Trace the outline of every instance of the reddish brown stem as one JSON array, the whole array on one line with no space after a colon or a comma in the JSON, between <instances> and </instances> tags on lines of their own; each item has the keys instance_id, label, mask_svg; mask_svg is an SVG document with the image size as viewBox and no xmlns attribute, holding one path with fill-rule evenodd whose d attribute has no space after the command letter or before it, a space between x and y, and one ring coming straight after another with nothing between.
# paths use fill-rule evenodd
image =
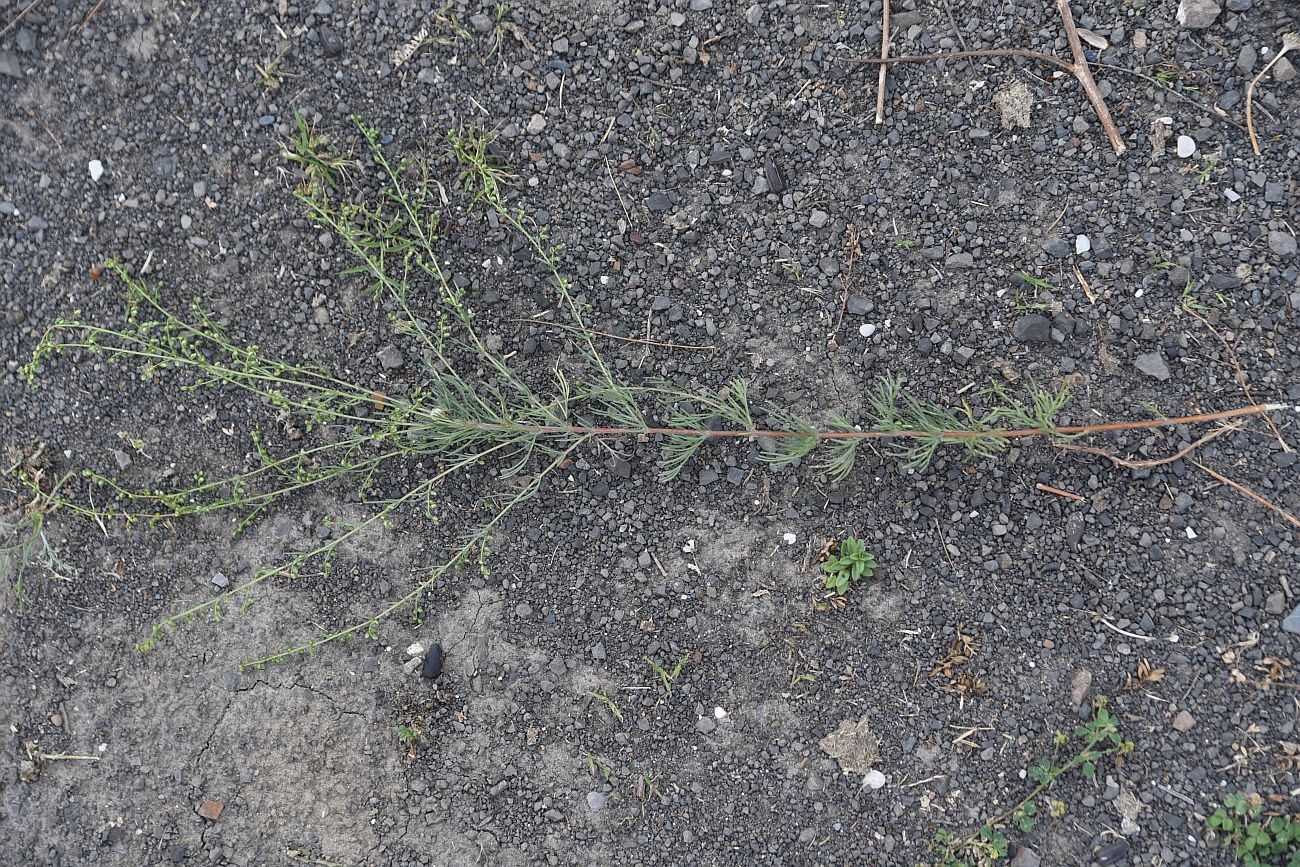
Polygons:
<instances>
[{"instance_id":1,"label":"reddish brown stem","mask_svg":"<svg viewBox=\"0 0 1300 867\"><path fill-rule=\"evenodd\" d=\"M1252 405L1218 412L1179 417L1047 428L977 430L973 431L926 431L920 430L870 431L822 431L808 432L756 429L722 430L659 427L637 428L562 426L520 426L520 430L527 430L542 434L569 434L603 436L622 436L644 434L658 434L672 436L693 436L713 438L743 438L766 437L779 438L812 436L819 440L852 440L936 437L958 441L988 436L1015 438L1046 436L1065 436L1131 430L1136 430L1202 423L1261 414L1274 407L1270 405Z\"/></svg>"}]
</instances>

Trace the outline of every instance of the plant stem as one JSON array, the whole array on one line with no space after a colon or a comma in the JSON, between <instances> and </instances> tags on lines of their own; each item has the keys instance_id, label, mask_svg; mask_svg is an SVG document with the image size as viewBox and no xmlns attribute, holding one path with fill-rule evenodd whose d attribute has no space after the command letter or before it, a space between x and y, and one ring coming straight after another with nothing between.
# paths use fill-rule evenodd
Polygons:
<instances>
[{"instance_id":1,"label":"plant stem","mask_svg":"<svg viewBox=\"0 0 1300 867\"><path fill-rule=\"evenodd\" d=\"M797 431L756 429L722 430L664 427L609 427L502 425L469 423L478 430L528 432L540 435L555 434L606 436L650 435L685 436L713 438L814 437L819 440L854 440L933 437L952 440L961 440L979 437L1020 438L1043 436L1069 436L1105 432L1147 429L1201 423L1262 414L1270 410L1285 409L1283 404L1263 404L1246 406L1210 413L1172 418L1163 418L1085 425L1040 428L934 431L910 430L822 431Z\"/></svg>"}]
</instances>

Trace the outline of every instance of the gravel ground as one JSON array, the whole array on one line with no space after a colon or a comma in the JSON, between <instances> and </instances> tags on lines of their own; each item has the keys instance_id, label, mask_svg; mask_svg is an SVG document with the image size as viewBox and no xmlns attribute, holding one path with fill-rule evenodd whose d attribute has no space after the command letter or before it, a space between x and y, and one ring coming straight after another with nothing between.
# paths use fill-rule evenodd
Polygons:
<instances>
[{"instance_id":1,"label":"gravel ground","mask_svg":"<svg viewBox=\"0 0 1300 867\"><path fill-rule=\"evenodd\" d=\"M1055 787L1066 814L1009 834L1026 864L1228 864L1204 821L1229 792L1269 793L1273 810L1296 812L1300 773L1280 759L1297 735L1297 528L1183 460L1138 470L1032 443L974 465L943 456L922 474L875 454L839 485L806 468L771 470L738 445L709 445L671 486L655 482L653 443L591 448L501 532L487 580L468 573L434 587L422 626L403 619L310 659L240 675L238 661L353 618L403 591L444 550L439 530L413 516L351 548L329 581L310 577L264 589L247 615L183 630L143 657L133 647L158 618L216 593L215 573L235 579L363 508L342 489L292 501L236 539L217 517L128 530L55 514L45 528L58 564L31 569L1 618L0 713L5 724L0 841L25 864L921 863L938 828L967 833L1026 794L1025 769L1106 696L1134 753ZM597 329L710 349L607 344L620 370L705 388L748 375L758 397L802 410L861 410L865 388L887 370L944 403L988 384L1071 379L1077 396L1064 421L1191 414L1245 403L1223 346L1180 305L1192 296L1231 345L1259 401L1300 402L1297 230L1300 81L1284 59L1254 92L1260 157L1244 133L1245 87L1299 21L1287 0L1230 0L1205 28L1180 27L1174 0L1074 5L1128 152L1116 158L1074 78L1020 59L895 66L883 125L874 125L876 69L843 62L879 52L881 4L693 1L479 6L325 0L315 4L52 0L0 10L0 65L0 442L43 455L52 473L90 466L144 487L241 466L265 408L74 359L52 364L35 392L16 376L44 329L60 315L118 322L118 288L89 271L114 256L179 300L202 295L237 339L399 390L419 384L411 348L362 292L341 246L305 221L280 154L296 108L344 146L355 146L354 113L383 130L394 154L431 159L452 192L445 253L494 340L539 371L564 350L563 332L524 320L552 307L543 286L511 262L513 240L455 193L446 130L483 124L517 178L510 197L549 228ZM1016 46L1069 54L1051 4L899 0L892 15L896 54ZM1256 421L1199 449L1194 458L1295 514L1300 508L1294 453ZM837 612L812 609L820 542L853 533L866 540L883 568ZM1097 440L1129 458L1165 457L1208 431L1181 427ZM985 686L963 694L931 671L961 634L979 647L962 670ZM436 688L405 666L409 644L439 641L448 655ZM857 762L828 755L823 738L855 722ZM1282 439L1300 446L1300 416L1276 413ZM669 691L647 665L686 659ZM485 476L449 493L472 511ZM96 757L26 764L29 742L45 753ZM409 755L397 727L422 729ZM0 506L22 501L6 476Z\"/></svg>"}]
</instances>

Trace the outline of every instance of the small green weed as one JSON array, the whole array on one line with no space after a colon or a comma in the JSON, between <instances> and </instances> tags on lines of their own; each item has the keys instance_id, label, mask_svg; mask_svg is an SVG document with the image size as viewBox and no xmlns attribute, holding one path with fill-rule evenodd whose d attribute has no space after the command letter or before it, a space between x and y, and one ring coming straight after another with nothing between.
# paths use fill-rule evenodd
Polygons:
<instances>
[{"instance_id":1,"label":"small green weed","mask_svg":"<svg viewBox=\"0 0 1300 867\"><path fill-rule=\"evenodd\" d=\"M1092 720L1074 729L1075 748L1071 757L1057 765L1057 757L1070 743L1070 738L1060 731L1055 735L1053 756L1043 758L1027 770L1027 778L1037 784L1027 795L1001 814L984 822L978 830L963 838L957 838L948 828L940 828L926 848L939 867L988 867L1007 857L1010 841L1001 829L1010 821L1023 833L1031 833L1038 817L1038 798L1065 774L1078 770L1090 780L1096 777L1098 762L1107 757L1121 757L1132 750L1133 744L1119 735L1117 722L1108 710L1106 697L1098 697L1094 702L1094 714ZM1065 814L1065 805L1057 799L1046 799L1047 812L1054 819Z\"/></svg>"},{"instance_id":2,"label":"small green weed","mask_svg":"<svg viewBox=\"0 0 1300 867\"><path fill-rule=\"evenodd\" d=\"M655 661L647 657L646 661L652 669L659 677L670 699L672 695L672 683L681 673L685 664L690 658L691 652L687 650L677 662L673 670L669 672Z\"/></svg>"},{"instance_id":3,"label":"small green weed","mask_svg":"<svg viewBox=\"0 0 1300 867\"><path fill-rule=\"evenodd\" d=\"M878 566L873 554L867 551L864 542L854 537L847 537L838 545L838 553L829 557L822 565L825 586L843 597L850 586L865 578L870 578L875 572Z\"/></svg>"},{"instance_id":4,"label":"small green weed","mask_svg":"<svg viewBox=\"0 0 1300 867\"><path fill-rule=\"evenodd\" d=\"M1217 163L1217 157L1211 156L1205 165L1200 171L1197 176L1198 181L1203 184L1208 183L1215 168Z\"/></svg>"},{"instance_id":5,"label":"small green weed","mask_svg":"<svg viewBox=\"0 0 1300 867\"><path fill-rule=\"evenodd\" d=\"M908 250L912 249L917 245L917 241L910 239L900 239L892 241L893 245L897 248Z\"/></svg>"},{"instance_id":6,"label":"small green weed","mask_svg":"<svg viewBox=\"0 0 1300 867\"><path fill-rule=\"evenodd\" d=\"M1056 288L1051 282L1043 278L1032 275L1025 271L1021 270L1017 274L1025 283L1033 287L1037 290L1055 290Z\"/></svg>"},{"instance_id":7,"label":"small green weed","mask_svg":"<svg viewBox=\"0 0 1300 867\"><path fill-rule=\"evenodd\" d=\"M1245 867L1259 867L1284 864L1288 867L1300 867L1300 822L1288 816L1274 816L1262 821L1262 800L1257 793L1236 793L1225 797L1223 805L1207 818L1207 826L1220 834L1224 846L1231 846L1236 856Z\"/></svg>"},{"instance_id":8,"label":"small green weed","mask_svg":"<svg viewBox=\"0 0 1300 867\"><path fill-rule=\"evenodd\" d=\"M339 154L329 152L330 138L311 127L301 113L295 110L294 115L295 132L284 143L283 158L290 164L298 167L302 175L302 183L298 190L301 195L313 196L324 190L333 190L339 187L350 163L349 159Z\"/></svg>"},{"instance_id":9,"label":"small green weed","mask_svg":"<svg viewBox=\"0 0 1300 867\"><path fill-rule=\"evenodd\" d=\"M611 713L620 723L624 723L624 718L622 713L616 702L608 695L594 691L590 693L591 697L600 701L609 709Z\"/></svg>"}]
</instances>

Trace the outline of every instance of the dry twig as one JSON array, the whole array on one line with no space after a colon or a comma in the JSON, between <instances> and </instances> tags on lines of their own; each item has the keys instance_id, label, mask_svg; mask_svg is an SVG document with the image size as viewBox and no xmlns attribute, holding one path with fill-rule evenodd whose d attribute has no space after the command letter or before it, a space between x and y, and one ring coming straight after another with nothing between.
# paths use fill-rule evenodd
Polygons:
<instances>
[{"instance_id":1,"label":"dry twig","mask_svg":"<svg viewBox=\"0 0 1300 867\"><path fill-rule=\"evenodd\" d=\"M1288 51L1295 49L1300 49L1300 34L1290 32L1282 35L1282 47L1257 75L1252 79L1247 88L1245 98L1245 108L1246 126L1253 149L1256 156L1261 153L1253 126L1252 114L1253 104L1253 93L1257 84Z\"/></svg>"},{"instance_id":2,"label":"dry twig","mask_svg":"<svg viewBox=\"0 0 1300 867\"><path fill-rule=\"evenodd\" d=\"M18 25L22 20L41 0L31 0L10 22L0 32L0 38L6 35Z\"/></svg>"},{"instance_id":3,"label":"dry twig","mask_svg":"<svg viewBox=\"0 0 1300 867\"><path fill-rule=\"evenodd\" d=\"M1116 155L1123 154L1127 149L1092 75L1084 53L1073 17L1069 7L1069 0L1057 0L1056 4L1074 60L1070 62L1046 53L1021 49L988 49L927 55L910 55L875 58L857 58L847 61L851 63L887 65L897 63L924 62L972 57L1019 57L1036 60L1054 65L1074 75L1081 85L1101 124Z\"/></svg>"},{"instance_id":4,"label":"dry twig","mask_svg":"<svg viewBox=\"0 0 1300 867\"><path fill-rule=\"evenodd\" d=\"M1240 364L1235 352L1227 341L1209 321L1194 310L1188 305L1184 304L1183 309L1202 323L1216 338L1225 349L1234 368L1238 384L1247 400L1253 404L1258 405L1248 385ZM1263 417L1285 452L1294 451L1282 436L1280 431L1269 415L1265 412Z\"/></svg>"},{"instance_id":5,"label":"dry twig","mask_svg":"<svg viewBox=\"0 0 1300 867\"><path fill-rule=\"evenodd\" d=\"M1197 440L1169 457L1149 460L1133 460L1122 458L1103 449L1066 443L1060 444L1062 450L1093 454L1106 458L1116 465L1131 469L1146 469L1174 462L1184 457L1210 441L1228 432L1240 429L1239 425L1234 423L1223 426Z\"/></svg>"},{"instance_id":6,"label":"dry twig","mask_svg":"<svg viewBox=\"0 0 1300 867\"><path fill-rule=\"evenodd\" d=\"M1194 464L1217 480L1237 490L1251 499L1271 510L1275 511L1283 518L1296 527L1300 527L1300 519L1269 501L1253 491L1207 467L1195 460Z\"/></svg>"},{"instance_id":7,"label":"dry twig","mask_svg":"<svg viewBox=\"0 0 1300 867\"><path fill-rule=\"evenodd\" d=\"M878 78L877 96L875 121L877 125L882 124L884 120L884 110L886 81L888 67L887 62L889 54L890 44L889 30L890 24L890 0L883 0L883 15L881 61Z\"/></svg>"}]
</instances>

